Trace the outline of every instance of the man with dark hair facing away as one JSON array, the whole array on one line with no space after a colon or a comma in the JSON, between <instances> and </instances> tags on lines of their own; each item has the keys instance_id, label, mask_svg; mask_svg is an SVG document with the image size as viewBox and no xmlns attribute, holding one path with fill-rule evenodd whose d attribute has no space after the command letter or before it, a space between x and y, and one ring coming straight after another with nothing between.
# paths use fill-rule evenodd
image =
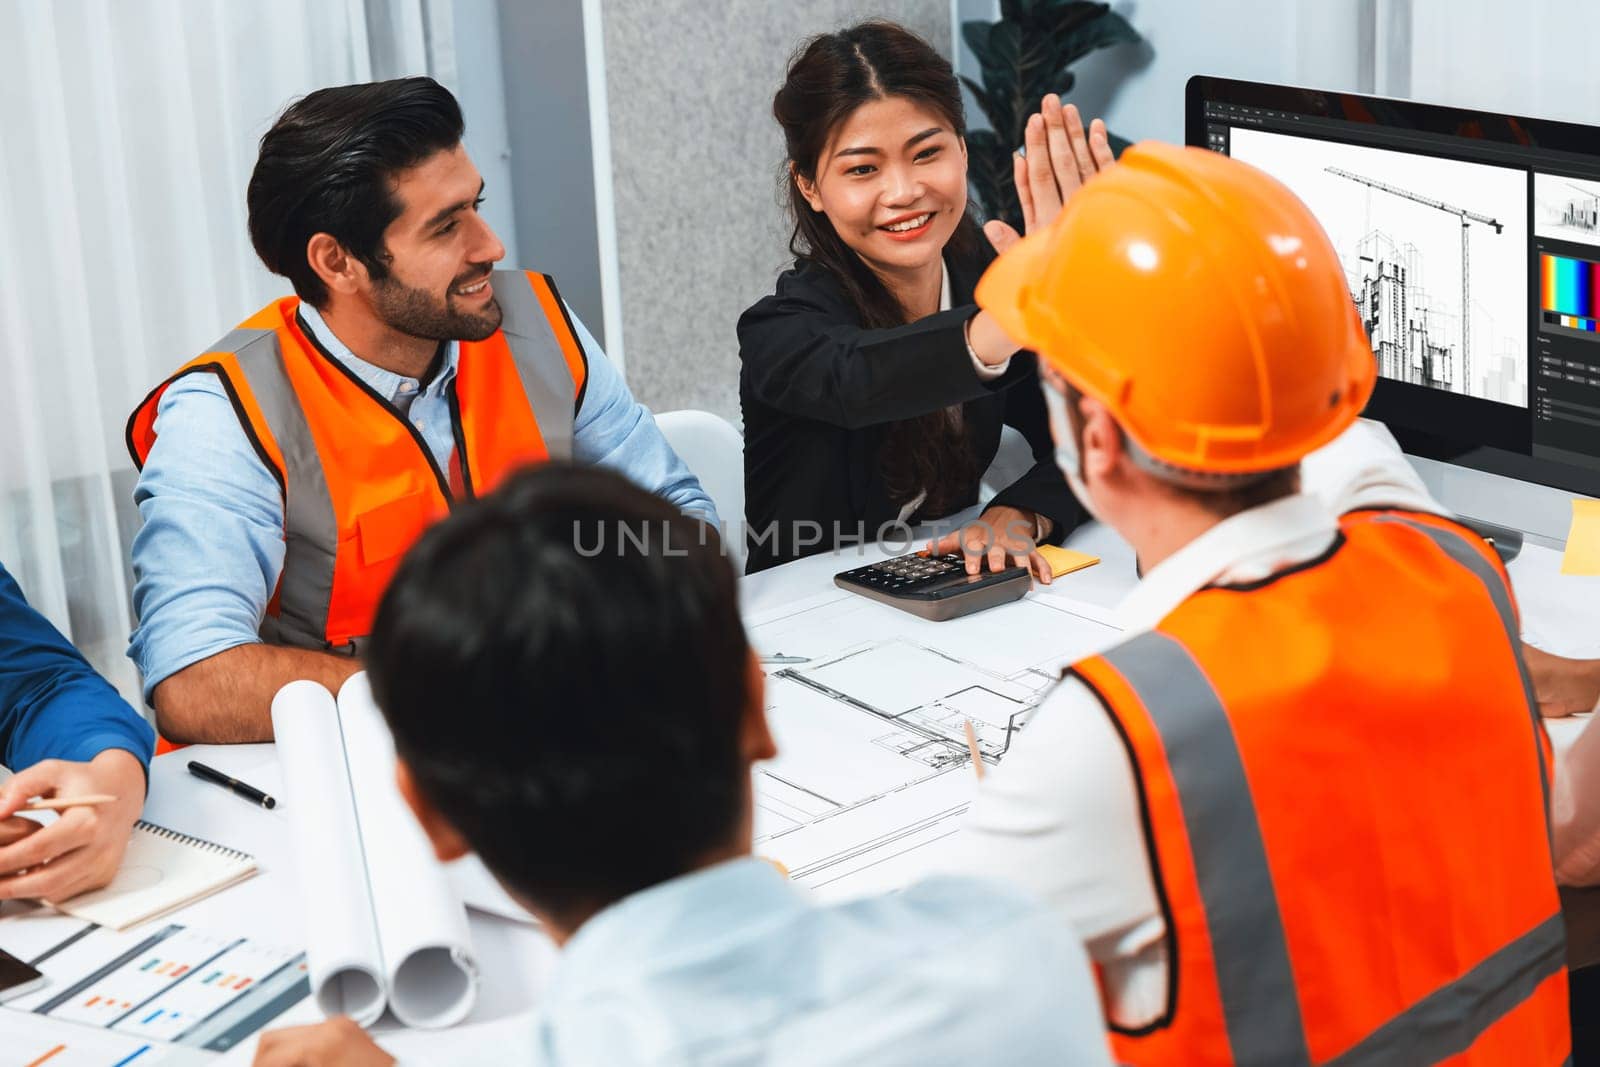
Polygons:
<instances>
[{"instance_id":1,"label":"man with dark hair facing away","mask_svg":"<svg viewBox=\"0 0 1600 1067\"><path fill-rule=\"evenodd\" d=\"M401 565L378 611L367 656L374 695L394 734L401 788L442 860L475 850L510 893L541 919L564 951L532 1027L529 1054L497 1048L494 1061L551 1064L1071 1064L1086 1067L1110 1062L1084 950L1032 900L982 880L939 879L887 896L823 906L790 884L773 865L752 856L752 763L777 754L763 709L763 673L740 624L734 574L718 550L699 543L698 523L609 472L553 464L520 476L427 532ZM257 1064L390 1063L389 1059L348 1019L264 1036Z\"/></svg>"},{"instance_id":2,"label":"man with dark hair facing away","mask_svg":"<svg viewBox=\"0 0 1600 1067\"><path fill-rule=\"evenodd\" d=\"M270 698L287 681L308 677L334 688L356 670L379 596L404 551L427 525L527 464L564 458L609 465L675 504L715 522L714 506L544 274L494 269L506 252L480 212L485 185L461 144L465 124L455 98L430 78L406 79L317 90L288 108L263 138L247 192L250 237L264 265L290 280L296 295L270 303L158 386L131 415L126 436L141 473L134 492L144 524L132 547L138 625L129 647L164 736L179 741L238 742L270 738Z\"/></svg>"}]
</instances>

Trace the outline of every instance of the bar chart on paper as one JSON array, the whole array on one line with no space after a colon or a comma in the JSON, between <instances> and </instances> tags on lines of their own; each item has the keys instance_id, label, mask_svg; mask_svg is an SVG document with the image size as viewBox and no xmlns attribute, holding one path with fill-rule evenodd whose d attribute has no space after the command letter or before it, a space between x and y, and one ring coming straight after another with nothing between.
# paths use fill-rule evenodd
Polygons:
<instances>
[{"instance_id":1,"label":"bar chart on paper","mask_svg":"<svg viewBox=\"0 0 1600 1067\"><path fill-rule=\"evenodd\" d=\"M50 980L44 988L8 1001L0 1011L0 1036L14 1031L31 1035L26 1043L0 1045L0 1060L60 1067L65 1064L116 1065L157 1061L172 1045L221 1052L233 1047L308 993L304 954L169 923L118 932L64 916L43 913L0 922L0 947L34 963ZM15 1047L28 1049L32 1058L8 1058Z\"/></svg>"},{"instance_id":2,"label":"bar chart on paper","mask_svg":"<svg viewBox=\"0 0 1600 1067\"><path fill-rule=\"evenodd\" d=\"M30 1067L120 1067L125 1064L156 1063L156 1050L150 1043L68 1024L49 1024L24 1013L0 1011L0 1048L4 1049L8 1062Z\"/></svg>"}]
</instances>

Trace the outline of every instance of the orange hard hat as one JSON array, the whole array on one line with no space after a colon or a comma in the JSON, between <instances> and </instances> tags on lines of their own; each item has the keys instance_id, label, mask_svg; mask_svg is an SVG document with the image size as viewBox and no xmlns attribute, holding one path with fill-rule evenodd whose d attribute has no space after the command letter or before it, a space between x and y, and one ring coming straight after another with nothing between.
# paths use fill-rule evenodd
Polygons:
<instances>
[{"instance_id":1,"label":"orange hard hat","mask_svg":"<svg viewBox=\"0 0 1600 1067\"><path fill-rule=\"evenodd\" d=\"M996 260L977 285L976 300L1012 336L1084 393L1106 404L1133 442L1161 465L1199 474L1245 475L1291 466L1354 422L1374 388L1376 361L1348 289L1339 257L1311 211L1283 185L1251 166L1211 151L1146 142L1128 149L1117 164L1076 191L1049 228L1023 239Z\"/></svg>"}]
</instances>

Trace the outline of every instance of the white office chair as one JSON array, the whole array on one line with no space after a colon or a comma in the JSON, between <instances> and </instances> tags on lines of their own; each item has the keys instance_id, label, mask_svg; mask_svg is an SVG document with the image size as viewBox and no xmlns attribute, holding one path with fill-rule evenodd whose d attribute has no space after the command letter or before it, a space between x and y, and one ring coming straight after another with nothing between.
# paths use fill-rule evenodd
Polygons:
<instances>
[{"instance_id":1,"label":"white office chair","mask_svg":"<svg viewBox=\"0 0 1600 1067\"><path fill-rule=\"evenodd\" d=\"M727 552L737 574L743 575L745 560L744 523L743 439L738 430L725 420L708 412L687 409L655 415L656 424L669 444L696 476L716 507L727 531Z\"/></svg>"}]
</instances>

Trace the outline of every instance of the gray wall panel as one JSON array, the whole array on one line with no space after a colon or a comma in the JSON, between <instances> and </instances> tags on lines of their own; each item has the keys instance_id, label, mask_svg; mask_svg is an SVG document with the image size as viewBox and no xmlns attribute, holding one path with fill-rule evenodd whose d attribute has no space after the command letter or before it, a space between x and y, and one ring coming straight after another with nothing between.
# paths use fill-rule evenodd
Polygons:
<instances>
[{"instance_id":1,"label":"gray wall panel","mask_svg":"<svg viewBox=\"0 0 1600 1067\"><path fill-rule=\"evenodd\" d=\"M486 183L486 201L482 212L507 248L507 264L520 264L521 258L517 233L511 163L512 158L506 112L508 96L502 74L501 47L497 0L449 0L448 9L451 19L454 88L463 109L466 126L465 146Z\"/></svg>"},{"instance_id":2,"label":"gray wall panel","mask_svg":"<svg viewBox=\"0 0 1600 1067\"><path fill-rule=\"evenodd\" d=\"M744 308L771 291L776 276L790 261L786 248L789 227L778 195L783 141L769 110L791 54L803 39L876 14L904 22L947 55L950 41L949 0L885 0L873 4L838 0L781 3L774 0L605 0L603 14L624 335L629 382L636 396L657 411L688 407L707 409L738 423L736 320Z\"/></svg>"},{"instance_id":3,"label":"gray wall panel","mask_svg":"<svg viewBox=\"0 0 1600 1067\"><path fill-rule=\"evenodd\" d=\"M499 0L500 49L506 96L506 123L512 148L510 167L520 268L542 270L554 276L562 296L604 346L603 323L582 12L579 0Z\"/></svg>"}]
</instances>

